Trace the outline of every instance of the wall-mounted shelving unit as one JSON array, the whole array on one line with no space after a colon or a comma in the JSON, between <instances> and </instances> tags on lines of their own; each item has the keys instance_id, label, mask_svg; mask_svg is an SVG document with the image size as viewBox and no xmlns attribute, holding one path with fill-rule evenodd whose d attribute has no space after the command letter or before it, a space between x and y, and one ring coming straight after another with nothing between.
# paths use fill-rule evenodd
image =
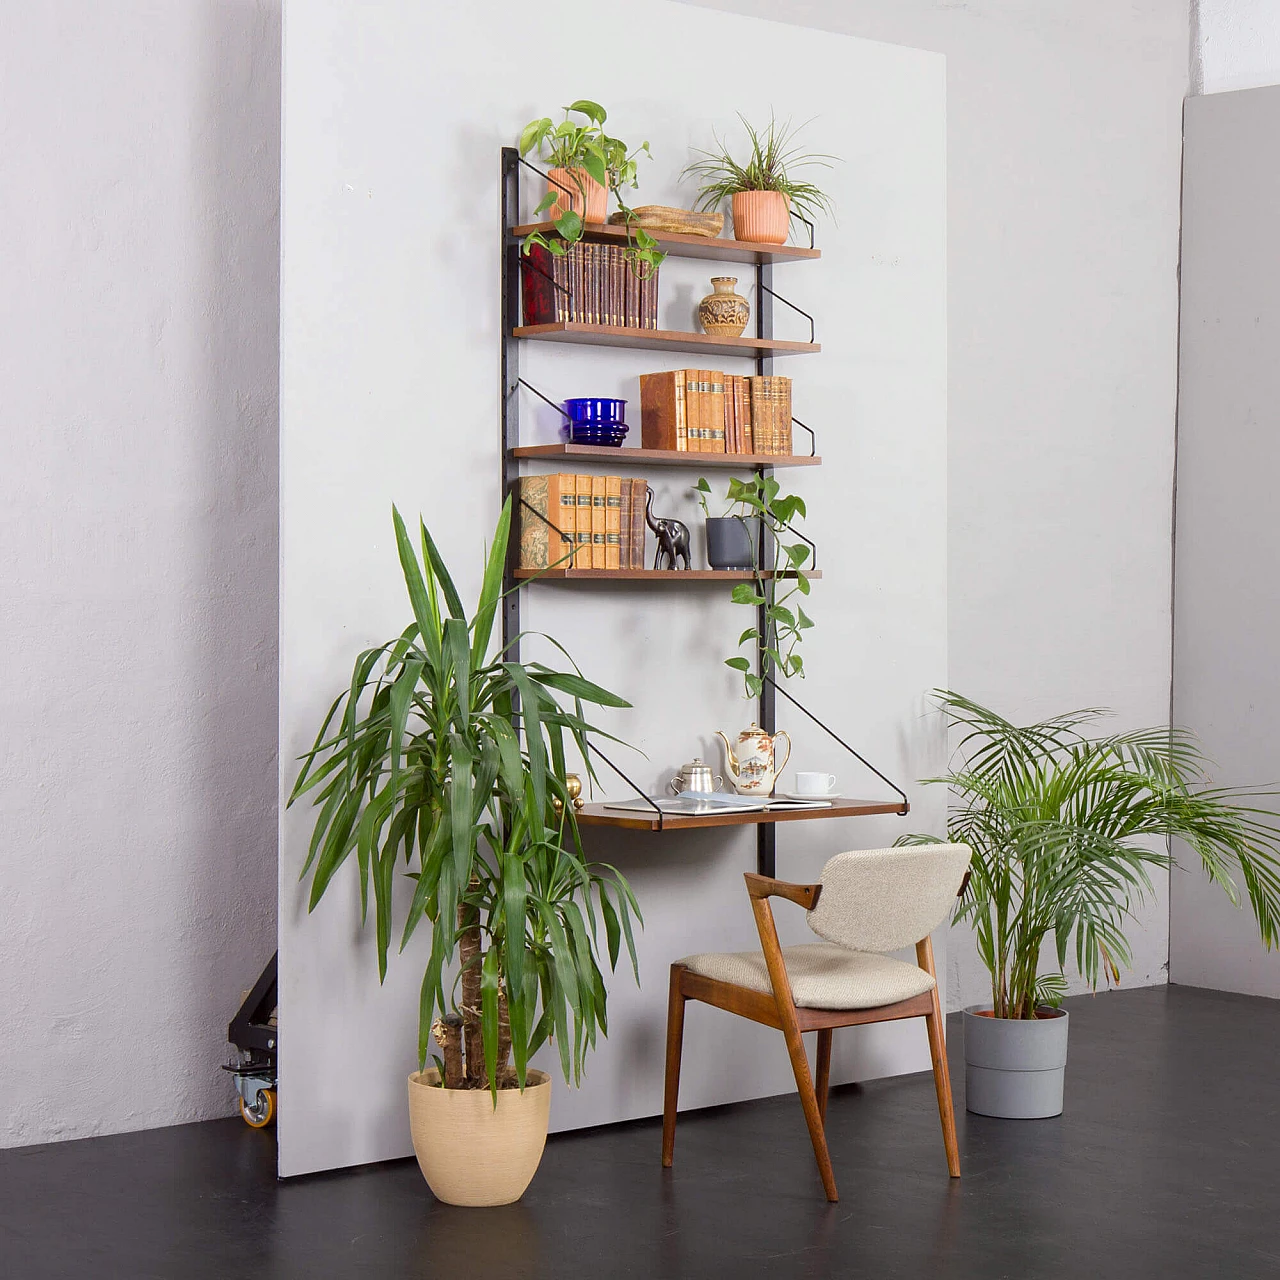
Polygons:
<instances>
[{"instance_id":1,"label":"wall-mounted shelving unit","mask_svg":"<svg viewBox=\"0 0 1280 1280\"><path fill-rule=\"evenodd\" d=\"M755 273L754 335L734 338L690 332L568 322L522 325L520 242L533 231L555 234L550 223L520 223L520 170L525 163L514 148L502 149L502 243L501 480L503 496L512 493L524 460L572 461L630 467L648 466L752 470L763 476L776 467L821 465L821 457L695 453L627 447L611 448L563 444L521 445L519 420L520 346L525 341L542 341L596 347L692 352L753 359L759 376L772 374L775 357L820 353L810 316L810 342L774 338L773 301L788 301L773 292L772 270L776 264L821 260L820 249L664 233L653 235L667 256L749 264ZM757 869L765 875L775 874L776 823L908 812L906 794L768 677L759 700L757 722L771 734L776 728L776 695L778 691L898 793L899 799L890 801L836 800L829 808L698 815L653 814L589 804L578 814L580 824L657 832L752 824L757 829ZM513 545L502 621L504 645L520 634L520 583L527 589L537 582L571 582L587 586L612 581L648 582L668 589L753 580L750 571L569 569L527 570L518 568ZM582 238L595 243L626 243L626 230L621 226L587 225Z\"/></svg>"}]
</instances>

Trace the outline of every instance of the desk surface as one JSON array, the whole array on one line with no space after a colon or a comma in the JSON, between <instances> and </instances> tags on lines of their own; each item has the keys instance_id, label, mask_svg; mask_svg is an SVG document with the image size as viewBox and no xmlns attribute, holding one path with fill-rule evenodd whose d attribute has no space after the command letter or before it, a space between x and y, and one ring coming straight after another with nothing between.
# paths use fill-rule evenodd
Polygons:
<instances>
[{"instance_id":1,"label":"desk surface","mask_svg":"<svg viewBox=\"0 0 1280 1280\"><path fill-rule=\"evenodd\" d=\"M904 814L908 809L901 800L873 801L840 797L834 799L827 808L735 812L692 815L663 814L660 827L658 814L644 811L611 809L600 803L588 804L578 812L577 818L580 826L609 826L642 831L668 831L853 817L887 814Z\"/></svg>"}]
</instances>

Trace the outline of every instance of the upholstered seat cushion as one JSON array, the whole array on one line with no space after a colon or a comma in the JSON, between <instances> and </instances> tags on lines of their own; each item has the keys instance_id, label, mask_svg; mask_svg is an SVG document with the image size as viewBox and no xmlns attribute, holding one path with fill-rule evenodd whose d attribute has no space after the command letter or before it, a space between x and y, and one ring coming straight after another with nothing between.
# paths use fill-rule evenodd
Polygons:
<instances>
[{"instance_id":1,"label":"upholstered seat cushion","mask_svg":"<svg viewBox=\"0 0 1280 1280\"><path fill-rule=\"evenodd\" d=\"M874 1008L903 1001L933 989L936 980L919 967L886 955L851 951L830 943L788 946L781 949L797 1007L836 1010ZM694 973L762 993L773 992L763 954L758 952L696 954L679 961Z\"/></svg>"}]
</instances>

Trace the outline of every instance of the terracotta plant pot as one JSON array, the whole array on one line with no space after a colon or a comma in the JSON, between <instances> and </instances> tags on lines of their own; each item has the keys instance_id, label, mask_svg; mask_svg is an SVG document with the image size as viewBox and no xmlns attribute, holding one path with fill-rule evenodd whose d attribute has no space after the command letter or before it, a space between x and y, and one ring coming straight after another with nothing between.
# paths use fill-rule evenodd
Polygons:
<instances>
[{"instance_id":1,"label":"terracotta plant pot","mask_svg":"<svg viewBox=\"0 0 1280 1280\"><path fill-rule=\"evenodd\" d=\"M789 236L789 199L784 193L769 191L750 191L735 193L732 198L734 237L739 240L771 244L785 244Z\"/></svg>"},{"instance_id":2,"label":"terracotta plant pot","mask_svg":"<svg viewBox=\"0 0 1280 1280\"><path fill-rule=\"evenodd\" d=\"M434 1195L444 1203L475 1208L513 1203L523 1195L539 1166L548 1130L551 1088L550 1075L530 1069L525 1090L500 1089L496 1109L488 1090L440 1089L438 1071L432 1069L408 1076L409 1109L412 1140L419 1166Z\"/></svg>"},{"instance_id":3,"label":"terracotta plant pot","mask_svg":"<svg viewBox=\"0 0 1280 1280\"><path fill-rule=\"evenodd\" d=\"M558 217L570 207L582 217L584 222L603 224L607 218L608 187L597 183L584 169L555 167L548 171L550 182L548 190L558 196L557 203L551 207L546 216L553 220ZM569 195L562 189L568 188Z\"/></svg>"}]
</instances>

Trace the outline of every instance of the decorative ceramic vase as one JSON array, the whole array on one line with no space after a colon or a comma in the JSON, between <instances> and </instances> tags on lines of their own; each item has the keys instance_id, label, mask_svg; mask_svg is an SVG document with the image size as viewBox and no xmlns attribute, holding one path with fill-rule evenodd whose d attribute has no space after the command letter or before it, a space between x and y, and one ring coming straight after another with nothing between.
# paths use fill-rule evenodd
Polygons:
<instances>
[{"instance_id":1,"label":"decorative ceramic vase","mask_svg":"<svg viewBox=\"0 0 1280 1280\"><path fill-rule=\"evenodd\" d=\"M735 292L737 277L714 277L711 281L714 292L703 298L698 307L698 320L706 334L739 337L746 328L750 315L750 308L747 300Z\"/></svg>"},{"instance_id":2,"label":"decorative ceramic vase","mask_svg":"<svg viewBox=\"0 0 1280 1280\"><path fill-rule=\"evenodd\" d=\"M785 194L773 191L747 191L734 194L732 198L732 209L735 239L770 244L786 244L789 234L789 199Z\"/></svg>"},{"instance_id":3,"label":"decorative ceramic vase","mask_svg":"<svg viewBox=\"0 0 1280 1280\"><path fill-rule=\"evenodd\" d=\"M557 196L557 201L547 212L547 217L554 221L570 208L579 213L585 223L606 223L608 188L596 182L586 170L575 167L571 168L553 167L548 172L549 183L548 191Z\"/></svg>"},{"instance_id":4,"label":"decorative ceramic vase","mask_svg":"<svg viewBox=\"0 0 1280 1280\"><path fill-rule=\"evenodd\" d=\"M551 1080L547 1073L529 1069L524 1092L511 1088L498 1090L496 1108L488 1089L444 1089L439 1086L439 1071L432 1069L408 1076L411 1137L420 1168L435 1197L446 1203L470 1207L506 1205L520 1199L536 1172L545 1146L549 1119Z\"/></svg>"}]
</instances>

